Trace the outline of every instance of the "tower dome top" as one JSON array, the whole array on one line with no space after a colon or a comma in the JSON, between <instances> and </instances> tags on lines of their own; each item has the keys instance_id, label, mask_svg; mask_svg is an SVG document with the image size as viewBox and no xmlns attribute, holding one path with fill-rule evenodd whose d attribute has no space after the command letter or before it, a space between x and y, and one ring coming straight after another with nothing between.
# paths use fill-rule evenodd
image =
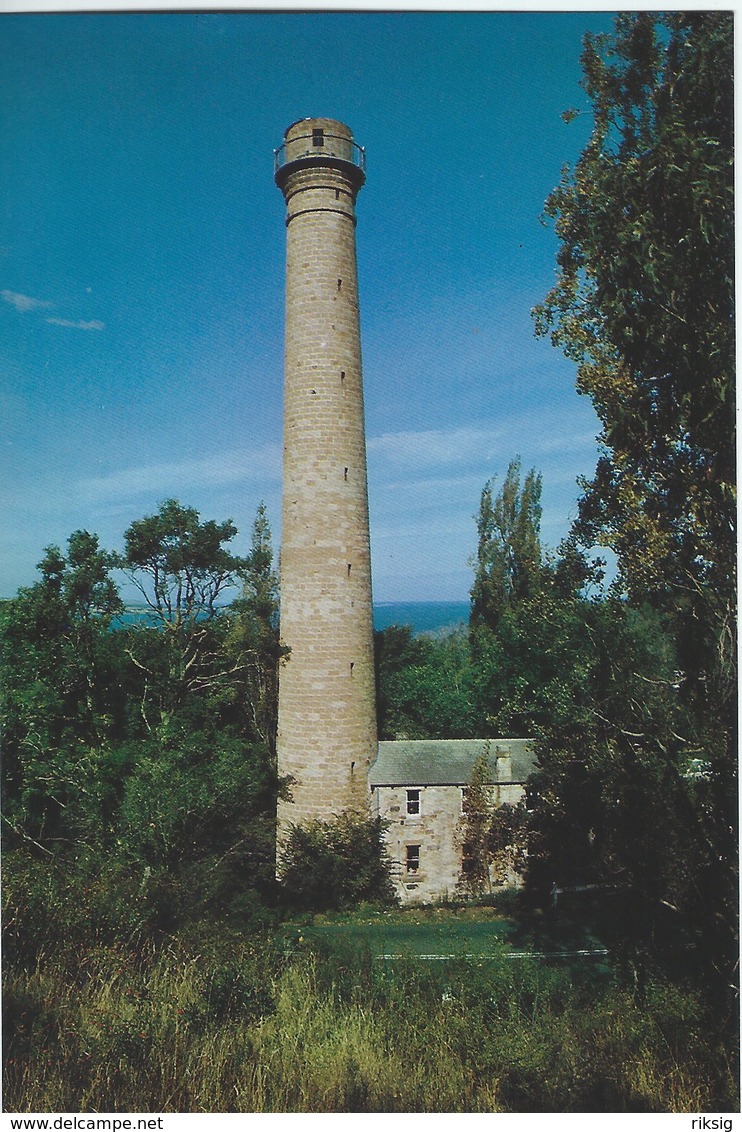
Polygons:
<instances>
[{"instance_id":1,"label":"tower dome top","mask_svg":"<svg viewBox=\"0 0 742 1132\"><path fill-rule=\"evenodd\" d=\"M324 117L304 117L293 122L284 132L284 139L289 141L289 137L300 136L307 132L311 133L313 129L323 129L342 137L352 139L352 131L343 123L335 119Z\"/></svg>"}]
</instances>

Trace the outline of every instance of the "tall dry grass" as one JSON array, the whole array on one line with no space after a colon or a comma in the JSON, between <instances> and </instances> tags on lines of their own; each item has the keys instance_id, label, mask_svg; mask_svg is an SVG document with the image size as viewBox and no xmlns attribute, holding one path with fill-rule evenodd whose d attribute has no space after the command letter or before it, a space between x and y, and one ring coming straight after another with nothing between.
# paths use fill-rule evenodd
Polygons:
<instances>
[{"instance_id":1,"label":"tall dry grass","mask_svg":"<svg viewBox=\"0 0 742 1132\"><path fill-rule=\"evenodd\" d=\"M508 964L443 964L433 971L412 960L390 968L359 954L339 960L307 954L281 961L249 948L225 960L170 951L143 956L116 947L85 955L72 975L57 962L40 959L34 971L7 975L4 1018L12 1030L6 1043L5 1110L43 1112L398 1112L698 1111L734 1108L734 1078L719 1045L707 1038L702 1010L694 998L671 987L656 987L642 1008L616 986L608 985L599 994L576 990L557 972Z\"/></svg>"}]
</instances>

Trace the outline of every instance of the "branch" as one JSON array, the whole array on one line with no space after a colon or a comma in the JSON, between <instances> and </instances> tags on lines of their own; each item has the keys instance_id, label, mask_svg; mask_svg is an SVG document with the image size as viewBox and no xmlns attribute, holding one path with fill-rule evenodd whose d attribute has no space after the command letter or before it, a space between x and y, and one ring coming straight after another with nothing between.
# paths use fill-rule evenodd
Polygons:
<instances>
[{"instance_id":1,"label":"branch","mask_svg":"<svg viewBox=\"0 0 742 1132\"><path fill-rule=\"evenodd\" d=\"M140 662L129 648L125 648L125 653L135 665L149 676L153 675L152 671Z\"/></svg>"},{"instance_id":2,"label":"branch","mask_svg":"<svg viewBox=\"0 0 742 1132\"><path fill-rule=\"evenodd\" d=\"M5 815L0 815L7 825L12 829L14 833L32 844L43 852L53 857L52 851L42 845L19 828Z\"/></svg>"},{"instance_id":3,"label":"branch","mask_svg":"<svg viewBox=\"0 0 742 1132\"><path fill-rule=\"evenodd\" d=\"M627 737L642 739L647 737L645 732L636 733L626 730L604 716L594 708L592 714L611 729Z\"/></svg>"}]
</instances>

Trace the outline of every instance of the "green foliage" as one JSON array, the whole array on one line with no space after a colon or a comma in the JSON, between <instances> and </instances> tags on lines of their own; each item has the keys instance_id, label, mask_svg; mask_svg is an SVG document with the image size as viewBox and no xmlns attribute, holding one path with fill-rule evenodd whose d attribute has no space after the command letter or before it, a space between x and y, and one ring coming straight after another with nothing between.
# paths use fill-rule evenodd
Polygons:
<instances>
[{"instance_id":1,"label":"green foliage","mask_svg":"<svg viewBox=\"0 0 742 1132\"><path fill-rule=\"evenodd\" d=\"M560 241L557 283L536 312L536 326L577 363L578 388L590 397L601 420L603 453L592 481L584 483L574 540L611 546L618 556L621 588L639 615L639 622L615 603L606 606L610 636L602 634L605 663L595 672L592 714L556 728L544 766L549 785L541 807L542 832L556 859L571 852L576 867L630 889L637 897L635 940L650 938L658 907L669 903L697 938L701 969L725 1015L733 1018L737 959L736 668L733 227L733 19L727 12L629 13L618 16L613 36L586 37L583 55L584 87L593 105L594 126L587 147L546 203ZM646 602L663 614L656 623L673 661L652 667L644 634L651 631Z\"/></svg>"},{"instance_id":2,"label":"green foliage","mask_svg":"<svg viewBox=\"0 0 742 1132\"><path fill-rule=\"evenodd\" d=\"M114 618L124 609L109 573L118 558L100 550L96 537L80 531L69 538L67 555L51 547L40 565L41 580L3 606L0 619L3 701L5 850L19 868L30 852L29 899L12 895L13 948L34 955L46 942L57 948L66 937L76 945L100 929L106 937L168 930L205 913L259 923L274 889L276 772L271 750L256 722L276 714L258 688L244 678L249 658L242 610L217 609L215 602L228 573L238 562L220 546L235 533L231 524L201 523L195 511L170 502L154 517L134 523L127 534L129 562L152 580L151 604L159 610L157 627L151 620L114 628ZM253 593L252 632L276 633L276 627L261 625L264 599ZM270 573L270 537L264 509L259 515L263 545L262 574ZM43 862L43 884L31 866L34 856ZM268 646L261 662L268 671Z\"/></svg>"},{"instance_id":3,"label":"green foliage","mask_svg":"<svg viewBox=\"0 0 742 1132\"><path fill-rule=\"evenodd\" d=\"M409 697L399 685L411 668L420 668L425 664L429 651L425 640L415 637L411 626L392 625L385 629L374 633L377 726L380 739L392 739L405 736L408 725Z\"/></svg>"},{"instance_id":4,"label":"green foliage","mask_svg":"<svg viewBox=\"0 0 742 1132\"><path fill-rule=\"evenodd\" d=\"M117 941L140 942L146 933L148 909L142 900L139 880L114 857L107 861L94 851L84 847L75 852L40 858L24 847L6 848L3 857L2 928L3 957L8 970L34 969L44 956L55 956L55 962L76 965L82 952L95 947L112 945Z\"/></svg>"},{"instance_id":5,"label":"green foliage","mask_svg":"<svg viewBox=\"0 0 742 1132\"><path fill-rule=\"evenodd\" d=\"M281 886L284 898L290 909L319 911L351 907L363 901L376 904L391 904L396 900L389 874L389 861L383 841L383 827L380 819L370 820L352 813L343 813L331 821L325 822L317 820L291 828L281 860Z\"/></svg>"},{"instance_id":6,"label":"green foliage","mask_svg":"<svg viewBox=\"0 0 742 1132\"><path fill-rule=\"evenodd\" d=\"M625 956L627 973L645 983L647 970L677 968L677 949L667 947L669 915L678 941L696 947L696 971L721 1001L733 964L734 899L728 879L733 867L729 798L720 806L719 778L710 771L712 750L724 745L724 735L713 737L685 691L676 642L676 619L648 603L633 604L614 591L589 598L582 587L594 575L571 538L554 557L533 558L529 548L540 547L537 512L530 507L529 538L523 542L530 583L520 593L502 584L505 560L513 561L508 576L518 576L518 555L505 559L501 524L490 522L510 499L509 514L525 513L513 474L498 498L483 494L477 579L473 591L471 642L475 672L471 687L479 734L532 736L537 742L539 770L529 785L528 809L493 811L484 797L468 818L464 830L463 888L481 892L489 881L494 861L501 873L517 862L525 868L528 898L549 907L551 890L593 886L631 904L631 915L599 917L602 934ZM719 1009L729 1018L729 1002Z\"/></svg>"},{"instance_id":7,"label":"green foliage","mask_svg":"<svg viewBox=\"0 0 742 1132\"><path fill-rule=\"evenodd\" d=\"M688 12L663 15L636 13L618 16L614 36L586 37L583 61L585 89L592 102L595 128L575 168L569 169L545 206L560 239L558 283L536 312L537 326L578 363L578 387L591 397L602 422L605 453L580 505L584 537L597 537L617 550L625 583L634 594L650 591L676 602L681 594L718 603L721 617L733 583L734 542L733 73L733 19L724 12Z\"/></svg>"},{"instance_id":8,"label":"green foliage","mask_svg":"<svg viewBox=\"0 0 742 1132\"><path fill-rule=\"evenodd\" d=\"M735 503L733 239L733 22L729 12L684 13L663 16L641 13L619 16L614 37L587 38L583 58L585 88L592 101L595 121L592 137L574 169L568 169L546 205L560 239L558 283L537 311L537 327L578 362L578 387L590 396L601 419L604 453L581 501L577 532L587 545L597 540L616 549L623 584L635 600L648 599L673 614L685 695L729 729L735 705Z\"/></svg>"},{"instance_id":9,"label":"green foliage","mask_svg":"<svg viewBox=\"0 0 742 1132\"><path fill-rule=\"evenodd\" d=\"M117 690L118 662L110 647L110 623L123 606L110 576L112 557L99 549L97 537L79 530L69 537L66 557L55 547L48 548L39 568L42 579L5 604L0 615L2 703L0 707L4 749L3 774L6 825L38 843L71 836L73 830L92 836L107 807L112 787L106 766L121 706Z\"/></svg>"},{"instance_id":10,"label":"green foliage","mask_svg":"<svg viewBox=\"0 0 742 1132\"><path fill-rule=\"evenodd\" d=\"M261 502L254 521L251 548L243 567L243 587L241 597L232 603L230 632L225 643L229 654L239 659L239 702L247 713L246 725L275 757L278 702L278 674L280 661L287 651L280 643L279 624L279 587L278 576L274 568L271 532L265 507Z\"/></svg>"},{"instance_id":11,"label":"green foliage","mask_svg":"<svg viewBox=\"0 0 742 1132\"><path fill-rule=\"evenodd\" d=\"M129 656L145 677L141 711L149 729L167 726L170 715L191 694L222 686L239 667L239 661L226 656L223 646L228 627L218 600L237 584L246 563L226 549L238 532L231 520L219 524L211 520L202 522L197 511L171 499L161 504L157 514L133 522L124 535L126 551L116 557L116 564L125 571L142 595L154 619L146 636L143 627L131 637Z\"/></svg>"},{"instance_id":12,"label":"green foliage","mask_svg":"<svg viewBox=\"0 0 742 1132\"><path fill-rule=\"evenodd\" d=\"M459 887L464 897L480 896L491 889L490 876L489 831L492 819L493 807L489 786L490 775L486 750L475 762L470 782L466 789L463 827L461 837L461 848L462 860Z\"/></svg>"},{"instance_id":13,"label":"green foliage","mask_svg":"<svg viewBox=\"0 0 742 1132\"><path fill-rule=\"evenodd\" d=\"M218 600L224 591L235 584L244 564L227 550L225 544L232 541L238 532L231 520L219 524L212 520L201 522L198 511L171 499L161 504L157 514L133 522L125 533L125 550L116 563L128 573L152 611L173 632L185 626L192 628L195 621L216 617Z\"/></svg>"},{"instance_id":14,"label":"green foliage","mask_svg":"<svg viewBox=\"0 0 742 1132\"><path fill-rule=\"evenodd\" d=\"M411 626L392 626L375 634L378 737L383 739L461 738L469 735L474 724L472 709L472 673L467 637L462 633L452 633L437 640L429 637L414 637Z\"/></svg>"},{"instance_id":15,"label":"green foliage","mask_svg":"<svg viewBox=\"0 0 742 1132\"><path fill-rule=\"evenodd\" d=\"M521 875L525 873L528 862L528 842L530 830L530 816L524 803L504 804L493 811L490 822L488 838L491 871L495 884L504 884L511 874Z\"/></svg>"},{"instance_id":16,"label":"green foliage","mask_svg":"<svg viewBox=\"0 0 742 1132\"><path fill-rule=\"evenodd\" d=\"M171 900L176 900L177 919L196 917L205 913L228 915L233 901L248 888L269 897L272 887L275 856L275 778L263 747L247 747L241 739L218 733L217 729L190 731L184 719L181 735L170 734L167 744L155 740L141 746L137 761L125 783L120 810L117 847L143 881L146 892L155 889L166 877Z\"/></svg>"},{"instance_id":17,"label":"green foliage","mask_svg":"<svg viewBox=\"0 0 742 1132\"><path fill-rule=\"evenodd\" d=\"M484 750L474 764L470 781L465 793L463 819L459 834L461 851L461 872L456 894L466 900L481 899L492 892L494 886L504 885L512 875L525 873L528 859L528 843L531 819L523 803L498 805L489 767L488 750Z\"/></svg>"},{"instance_id":18,"label":"green foliage","mask_svg":"<svg viewBox=\"0 0 742 1132\"><path fill-rule=\"evenodd\" d=\"M520 486L520 460L510 462L503 486L493 500L493 481L488 482L482 492L477 523L478 539L475 580L471 593L471 622L473 626L484 624L494 629L503 613L514 604L532 598L542 587L543 566L540 533L542 480L532 468Z\"/></svg>"},{"instance_id":19,"label":"green foliage","mask_svg":"<svg viewBox=\"0 0 742 1132\"><path fill-rule=\"evenodd\" d=\"M585 595L586 585L600 580L600 563L589 564L572 541L564 542L557 556L547 556L542 547L540 533L541 477L532 468L521 487L519 461L512 461L500 492L493 498L491 482L486 485L481 498L478 525L479 538L471 605L470 642L474 666L471 694L478 733L485 736L510 735L541 737L548 728L574 714L576 705L585 699L592 654L590 627L594 604Z\"/></svg>"}]
</instances>

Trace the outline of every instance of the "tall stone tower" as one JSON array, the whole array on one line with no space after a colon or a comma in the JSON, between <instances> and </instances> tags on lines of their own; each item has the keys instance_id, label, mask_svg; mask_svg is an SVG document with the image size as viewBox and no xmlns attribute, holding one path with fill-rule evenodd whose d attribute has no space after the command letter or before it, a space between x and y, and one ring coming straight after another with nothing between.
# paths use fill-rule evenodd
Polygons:
<instances>
[{"instance_id":1,"label":"tall stone tower","mask_svg":"<svg viewBox=\"0 0 742 1132\"><path fill-rule=\"evenodd\" d=\"M281 555L281 639L290 650L279 676L278 773L293 776L292 801L279 803L279 848L289 826L315 818L326 820L345 810L367 811L368 769L377 747L368 505L354 211L356 196L365 179L365 155L346 126L329 118L298 120L286 130L284 143L275 153L275 179L287 202L287 240L283 495Z\"/></svg>"}]
</instances>

